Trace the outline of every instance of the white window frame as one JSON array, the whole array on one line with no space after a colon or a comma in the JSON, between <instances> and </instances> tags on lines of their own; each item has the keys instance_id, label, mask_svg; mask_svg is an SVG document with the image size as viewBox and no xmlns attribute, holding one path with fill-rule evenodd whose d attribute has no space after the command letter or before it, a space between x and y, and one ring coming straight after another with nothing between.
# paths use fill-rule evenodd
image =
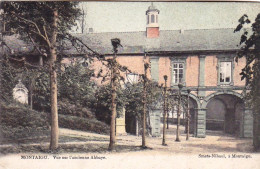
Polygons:
<instances>
[{"instance_id":1,"label":"white window frame","mask_svg":"<svg viewBox=\"0 0 260 169\"><path fill-rule=\"evenodd\" d=\"M234 85L233 72L234 74L234 56L236 55L232 54L227 54L225 55L219 55L217 56L218 60L218 67L217 65L218 71L218 79L217 84L218 86L229 85ZM230 69L231 67L230 74L230 80L228 83L225 79L223 80L225 81L221 81L221 69L223 69L222 63L227 63L229 62L230 64ZM226 76L225 74L223 78L227 78L225 76ZM225 67L224 69L226 69Z\"/></svg>"},{"instance_id":2,"label":"white window frame","mask_svg":"<svg viewBox=\"0 0 260 169\"><path fill-rule=\"evenodd\" d=\"M180 83L179 79L176 83L175 79L174 72L175 67L174 69L174 64L182 64L183 66L182 71L183 69L183 74L182 72L183 76L182 79L181 84L185 86L186 84L186 62L187 56L177 56L175 57L171 57L171 86L176 86Z\"/></svg>"}]
</instances>

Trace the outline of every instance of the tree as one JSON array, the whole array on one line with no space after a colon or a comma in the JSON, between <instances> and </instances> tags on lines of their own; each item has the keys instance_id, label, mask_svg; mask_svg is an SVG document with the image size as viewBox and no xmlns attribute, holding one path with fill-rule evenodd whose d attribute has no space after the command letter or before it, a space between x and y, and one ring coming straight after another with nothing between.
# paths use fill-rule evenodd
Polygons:
<instances>
[{"instance_id":1,"label":"tree","mask_svg":"<svg viewBox=\"0 0 260 169\"><path fill-rule=\"evenodd\" d=\"M253 143L255 150L259 149L260 147L260 138L259 140L260 132L260 13L259 13L256 18L254 23L252 25L252 33L249 32L248 29L244 29L244 32L241 37L240 44L242 46L238 53L237 58L236 56L236 61L240 58L245 57L247 62L241 73L241 80L246 79L246 85L250 90L251 91L247 94L246 98L249 102L249 107L250 105L253 109L254 124L253 137ZM239 21L239 25L237 27L234 31L234 32L241 31L245 24L249 24L251 21L249 20L247 15L245 14L237 21Z\"/></svg>"},{"instance_id":2,"label":"tree","mask_svg":"<svg viewBox=\"0 0 260 169\"><path fill-rule=\"evenodd\" d=\"M117 66L116 58L117 58L118 47L121 46L120 41L120 39L111 39L112 44L114 53L113 59L111 61L111 82L111 112L112 110L111 115L110 134L110 139L109 150L114 150L115 148L115 123L117 111L116 112L117 108L116 99L117 95L116 90L117 92L117 88L119 77L119 70Z\"/></svg>"},{"instance_id":3,"label":"tree","mask_svg":"<svg viewBox=\"0 0 260 169\"><path fill-rule=\"evenodd\" d=\"M147 71L149 67L149 64L148 63L144 63L144 68L143 83L143 124L142 122L143 126L142 139L142 148L146 148L146 142L145 138L146 132L146 119L147 103L147 82L148 80L147 75Z\"/></svg>"},{"instance_id":4,"label":"tree","mask_svg":"<svg viewBox=\"0 0 260 169\"><path fill-rule=\"evenodd\" d=\"M166 117L168 112L166 112L168 102L167 104L167 75L164 75L165 84L164 89L164 101L163 112L164 110L163 115L163 134L162 145L165 145L163 146L167 145L165 141L166 133Z\"/></svg>"},{"instance_id":5,"label":"tree","mask_svg":"<svg viewBox=\"0 0 260 169\"><path fill-rule=\"evenodd\" d=\"M58 148L58 140L59 136L58 131L58 120L57 97L57 77L56 68L57 56L60 54L57 47L66 36L68 40L72 38L68 35L68 31L75 25L75 21L80 14L80 11L77 7L78 2L3 2L1 7L4 11L7 29L13 33L18 34L26 41L31 42L37 50L41 56L46 57L46 61L49 67L51 96L51 134L50 149L54 150Z\"/></svg>"}]
</instances>

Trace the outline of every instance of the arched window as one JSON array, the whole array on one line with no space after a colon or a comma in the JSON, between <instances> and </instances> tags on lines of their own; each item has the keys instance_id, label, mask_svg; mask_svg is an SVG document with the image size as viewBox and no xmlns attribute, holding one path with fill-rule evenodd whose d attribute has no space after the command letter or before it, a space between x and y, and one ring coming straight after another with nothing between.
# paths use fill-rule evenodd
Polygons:
<instances>
[{"instance_id":1,"label":"arched window","mask_svg":"<svg viewBox=\"0 0 260 169\"><path fill-rule=\"evenodd\" d=\"M147 15L147 24L149 24L149 15Z\"/></svg>"},{"instance_id":2,"label":"arched window","mask_svg":"<svg viewBox=\"0 0 260 169\"><path fill-rule=\"evenodd\" d=\"M151 15L151 23L154 23L155 22L155 18L154 15Z\"/></svg>"}]
</instances>

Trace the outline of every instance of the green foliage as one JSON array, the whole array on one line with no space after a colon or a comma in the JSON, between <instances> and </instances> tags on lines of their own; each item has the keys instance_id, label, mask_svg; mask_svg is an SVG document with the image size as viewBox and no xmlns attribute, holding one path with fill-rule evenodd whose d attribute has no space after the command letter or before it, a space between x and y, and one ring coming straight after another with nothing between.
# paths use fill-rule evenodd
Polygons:
<instances>
[{"instance_id":1,"label":"green foliage","mask_svg":"<svg viewBox=\"0 0 260 169\"><path fill-rule=\"evenodd\" d=\"M78 117L74 116L64 115L60 114L59 117L59 125L60 127L72 129L77 130L92 132L99 133L108 134L110 130L108 125L95 119L91 119Z\"/></svg>"},{"instance_id":2,"label":"green foliage","mask_svg":"<svg viewBox=\"0 0 260 169\"><path fill-rule=\"evenodd\" d=\"M242 79L246 79L247 84L246 84L251 91L247 95L246 99L251 101L248 102L249 106L255 107L259 111L260 111L259 106L260 100L259 91L260 67L260 61L259 63L260 55L260 13L259 13L256 18L254 23L252 25L252 34L249 34L248 30L244 28L244 32L241 38L240 44L243 45L238 53L236 60L237 60L242 57L245 57L247 61L246 66L243 68L241 73ZM243 15L239 20L239 24L237 27L234 32L239 31L243 28L244 24L247 24L251 22L248 18L248 16L247 15Z\"/></svg>"},{"instance_id":3,"label":"green foliage","mask_svg":"<svg viewBox=\"0 0 260 169\"><path fill-rule=\"evenodd\" d=\"M97 119L106 123L106 124L110 124L111 116L111 86L109 85L106 85L102 86L97 86L97 87L94 98L95 99L92 103L92 105L91 107L93 112L95 112L95 115ZM125 104L125 96L122 88L118 87L117 90L117 96L116 100L117 106L117 117L119 117L120 116L122 111Z\"/></svg>"},{"instance_id":4,"label":"green foliage","mask_svg":"<svg viewBox=\"0 0 260 169\"><path fill-rule=\"evenodd\" d=\"M50 43L49 45L53 30L53 11L56 10L58 11L58 26L56 30L57 32L57 43L64 39L64 37L71 28L76 25L76 20L81 14L81 12L77 5L78 5L78 2L2 2L0 8L4 10L3 16L5 16L6 24L6 30L12 33L19 34L24 40L29 41L33 41L38 47L42 52L43 55L44 51L48 52L51 46Z\"/></svg>"},{"instance_id":5,"label":"green foliage","mask_svg":"<svg viewBox=\"0 0 260 169\"><path fill-rule=\"evenodd\" d=\"M252 33L250 36L247 30L244 30L244 32L241 38L240 44L242 44L242 46L240 50L236 59L237 60L242 57L246 57L247 62L245 67L243 68L241 73L242 79L246 78L246 81L247 89L251 89L249 93L246 89L245 94L245 99L248 107L249 107L253 108L254 122L253 139L253 143L255 150L259 149L260 147L260 138L259 140L260 132L260 77L260 12L256 17L255 21L252 25ZM241 30L246 23L250 23L246 14L239 19L239 24L236 29L235 32Z\"/></svg>"},{"instance_id":6,"label":"green foliage","mask_svg":"<svg viewBox=\"0 0 260 169\"><path fill-rule=\"evenodd\" d=\"M1 89L1 96L0 94L1 100L2 100L6 102L11 102L9 101L13 100L12 93L14 88L18 81L19 77L18 75L21 70L13 68L10 64L3 62L2 61L1 69L1 73L2 77L1 82L1 86L0 91Z\"/></svg>"},{"instance_id":7,"label":"green foliage","mask_svg":"<svg viewBox=\"0 0 260 169\"><path fill-rule=\"evenodd\" d=\"M132 84L131 83L127 83L124 91L124 94L126 98L125 100L126 114L128 114L128 117L137 117L140 121L143 113L143 83L141 82L138 83ZM146 94L147 98L147 110L152 109L161 105L162 97L162 90L158 85L156 82L148 81L147 84L147 90Z\"/></svg>"},{"instance_id":8,"label":"green foliage","mask_svg":"<svg viewBox=\"0 0 260 169\"><path fill-rule=\"evenodd\" d=\"M34 111L25 106L21 104L6 104L0 103L1 105L0 131L1 135L1 141L11 140L13 141L19 139L23 139L27 137L32 137L36 134L40 132L44 132L49 131L48 126L49 125L48 120L47 114Z\"/></svg>"},{"instance_id":9,"label":"green foliage","mask_svg":"<svg viewBox=\"0 0 260 169\"><path fill-rule=\"evenodd\" d=\"M258 59L260 59L260 12L252 25L252 34L249 34L249 33L248 29L244 29L244 33L241 37L240 43L242 46L240 50L236 59L243 57L246 57L247 61L247 62L246 66L242 69L241 75L243 80L245 77L249 85L251 83L254 77L259 74L258 73L257 66L260 66L258 65L254 65L259 63L255 62ZM244 24L247 24L251 22L248 18L246 14L239 19L239 24L235 30L234 32L239 31L243 28ZM253 75L253 72L257 73L257 74Z\"/></svg>"},{"instance_id":10,"label":"green foliage","mask_svg":"<svg viewBox=\"0 0 260 169\"><path fill-rule=\"evenodd\" d=\"M95 84L91 79L91 76L92 78L94 72L88 68L85 67L80 63L77 62L73 65L65 67L65 70L60 72L59 81L59 98L62 102L64 98L65 99L69 99L68 100L71 104L80 105L84 107L89 107L93 101L94 96Z\"/></svg>"}]
</instances>

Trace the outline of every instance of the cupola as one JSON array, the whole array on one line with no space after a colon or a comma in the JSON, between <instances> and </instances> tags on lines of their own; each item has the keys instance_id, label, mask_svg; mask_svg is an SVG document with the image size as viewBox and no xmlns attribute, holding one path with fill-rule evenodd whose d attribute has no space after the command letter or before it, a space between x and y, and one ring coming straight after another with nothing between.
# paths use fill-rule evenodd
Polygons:
<instances>
[{"instance_id":1,"label":"cupola","mask_svg":"<svg viewBox=\"0 0 260 169\"><path fill-rule=\"evenodd\" d=\"M155 38L159 37L159 28L158 19L158 15L160 11L157 9L156 8L153 4L153 2L150 7L149 5L147 12L146 10L147 20L146 32L147 38Z\"/></svg>"}]
</instances>

